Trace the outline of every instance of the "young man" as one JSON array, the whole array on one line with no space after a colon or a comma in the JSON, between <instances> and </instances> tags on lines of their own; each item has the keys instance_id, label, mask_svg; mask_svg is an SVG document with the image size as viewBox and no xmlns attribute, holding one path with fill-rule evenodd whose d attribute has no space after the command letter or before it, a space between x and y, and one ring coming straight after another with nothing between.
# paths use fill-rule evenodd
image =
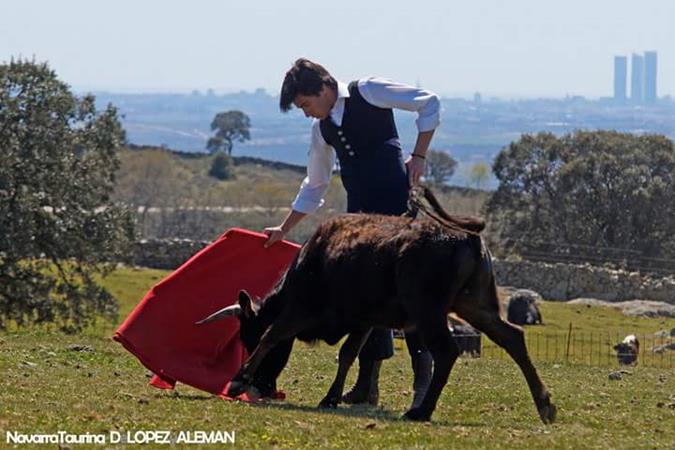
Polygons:
<instances>
[{"instance_id":1,"label":"young man","mask_svg":"<svg viewBox=\"0 0 675 450\"><path fill-rule=\"evenodd\" d=\"M439 124L440 101L437 95L425 90L379 78L366 78L346 84L335 80L323 66L301 57L286 74L281 90L280 109L286 113L293 105L302 110L306 116L313 117L307 177L303 181L291 210L281 225L264 229L269 236L266 247L280 240L305 216L314 212L324 203L323 197L329 185L336 154L339 161L341 179L347 192L347 212L356 212L400 215L406 212L409 187L417 183L424 171L426 154L435 129ZM379 397L378 384L381 361L393 355L392 331L374 329L359 355L359 372L356 384L342 399L348 403L368 403L376 405ZM411 355L414 374L414 407L421 403L430 381L432 360L429 352L424 349L416 333L406 333L406 341ZM416 124L419 131L414 149L404 162L392 108L418 112Z\"/></svg>"}]
</instances>

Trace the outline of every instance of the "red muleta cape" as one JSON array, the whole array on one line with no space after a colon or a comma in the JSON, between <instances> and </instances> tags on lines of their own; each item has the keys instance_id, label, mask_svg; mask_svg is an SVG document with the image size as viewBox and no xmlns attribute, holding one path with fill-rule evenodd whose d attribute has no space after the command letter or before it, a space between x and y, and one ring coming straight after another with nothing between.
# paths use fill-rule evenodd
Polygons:
<instances>
[{"instance_id":1,"label":"red muleta cape","mask_svg":"<svg viewBox=\"0 0 675 450\"><path fill-rule=\"evenodd\" d=\"M196 326L195 322L224 307L236 303L240 289L246 289L252 296L261 298L271 290L290 264L301 246L285 241L263 248L267 235L233 227L191 258L150 290L114 334L113 338L139 359L141 363L155 374L151 384L157 388L172 389L177 381L225 398L226 387L246 358L245 350L239 338L239 323L237 318L231 317L217 322Z\"/></svg>"}]
</instances>

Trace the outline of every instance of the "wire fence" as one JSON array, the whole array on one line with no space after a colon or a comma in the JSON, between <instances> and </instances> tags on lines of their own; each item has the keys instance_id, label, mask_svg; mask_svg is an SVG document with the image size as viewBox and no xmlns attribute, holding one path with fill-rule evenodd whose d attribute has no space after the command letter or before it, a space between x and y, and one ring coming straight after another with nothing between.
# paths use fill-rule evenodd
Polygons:
<instances>
[{"instance_id":1,"label":"wire fence","mask_svg":"<svg viewBox=\"0 0 675 450\"><path fill-rule=\"evenodd\" d=\"M598 331L580 331L571 329L556 332L527 329L525 333L526 343L530 357L535 362L554 362L593 366L609 366L616 367L620 366L618 352L626 357L625 353L613 347L624 340L625 334L613 333ZM655 335L636 335L639 342L639 348L635 365L658 368L675 368L675 338L663 333ZM500 347L483 335L461 335L456 334L455 338L466 354L493 359L510 359L509 355ZM468 347L459 342L474 340L473 347Z\"/></svg>"}]
</instances>

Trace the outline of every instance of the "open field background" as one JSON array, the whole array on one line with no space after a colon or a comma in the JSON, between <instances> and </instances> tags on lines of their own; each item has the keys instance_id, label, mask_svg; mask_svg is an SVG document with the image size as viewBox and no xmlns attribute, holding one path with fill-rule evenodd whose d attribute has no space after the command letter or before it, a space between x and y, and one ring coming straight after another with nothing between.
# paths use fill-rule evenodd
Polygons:
<instances>
[{"instance_id":1,"label":"open field background","mask_svg":"<svg viewBox=\"0 0 675 450\"><path fill-rule=\"evenodd\" d=\"M228 402L180 384L175 392L160 391L148 386L149 372L119 345L110 340L116 326L101 323L78 335L67 335L40 328L0 333L0 448L5 446L5 432L48 433L63 430L73 433L149 430L236 430L237 448L675 448L675 370L641 365L622 370L620 380L609 380L609 373L619 370L614 358L600 364L571 360L534 360L543 379L547 382L559 409L558 422L552 426L541 425L521 374L514 363L488 353L489 342L484 342L485 359L461 358L456 365L430 424L417 424L398 420L411 400L411 373L407 351L397 339L397 354L383 366L381 408L340 406L336 411L324 412L315 409L334 377L336 346L296 344L289 363L280 380L280 388L287 393L287 401L255 406ZM675 327L675 319L629 318L612 309L544 302L541 309L547 324L526 330L530 343L537 333L566 332L571 321L576 333L602 330L613 336L631 333L650 334ZM120 323L150 287L167 273L144 269L119 269L104 281L121 303Z\"/></svg>"},{"instance_id":2,"label":"open field background","mask_svg":"<svg viewBox=\"0 0 675 450\"><path fill-rule=\"evenodd\" d=\"M235 226L260 231L265 227L279 225L288 212L306 172L301 166L281 166L262 160L239 159L231 167L232 179L218 180L208 175L213 156L206 154L185 154L158 148L144 147L119 151L121 167L113 198L132 206L137 213L137 230L142 238L183 238L213 240L227 229ZM301 243L308 238L319 223L328 217L346 211L346 194L337 175L333 177L325 198L325 205L304 220L289 233L288 238ZM449 212L479 215L488 195L487 191L445 186L436 188L437 197Z\"/></svg>"}]
</instances>

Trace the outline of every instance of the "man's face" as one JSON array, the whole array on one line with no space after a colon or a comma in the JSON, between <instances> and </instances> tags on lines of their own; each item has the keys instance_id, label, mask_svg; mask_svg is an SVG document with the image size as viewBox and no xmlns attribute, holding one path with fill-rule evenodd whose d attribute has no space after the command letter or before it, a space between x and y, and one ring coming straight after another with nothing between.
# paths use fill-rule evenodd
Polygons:
<instances>
[{"instance_id":1,"label":"man's face","mask_svg":"<svg viewBox=\"0 0 675 450\"><path fill-rule=\"evenodd\" d=\"M306 117L312 117L321 120L326 119L334 105L336 97L334 92L328 87L325 84L318 95L311 95L307 96L303 95L298 95L293 102L298 109L302 109Z\"/></svg>"}]
</instances>

